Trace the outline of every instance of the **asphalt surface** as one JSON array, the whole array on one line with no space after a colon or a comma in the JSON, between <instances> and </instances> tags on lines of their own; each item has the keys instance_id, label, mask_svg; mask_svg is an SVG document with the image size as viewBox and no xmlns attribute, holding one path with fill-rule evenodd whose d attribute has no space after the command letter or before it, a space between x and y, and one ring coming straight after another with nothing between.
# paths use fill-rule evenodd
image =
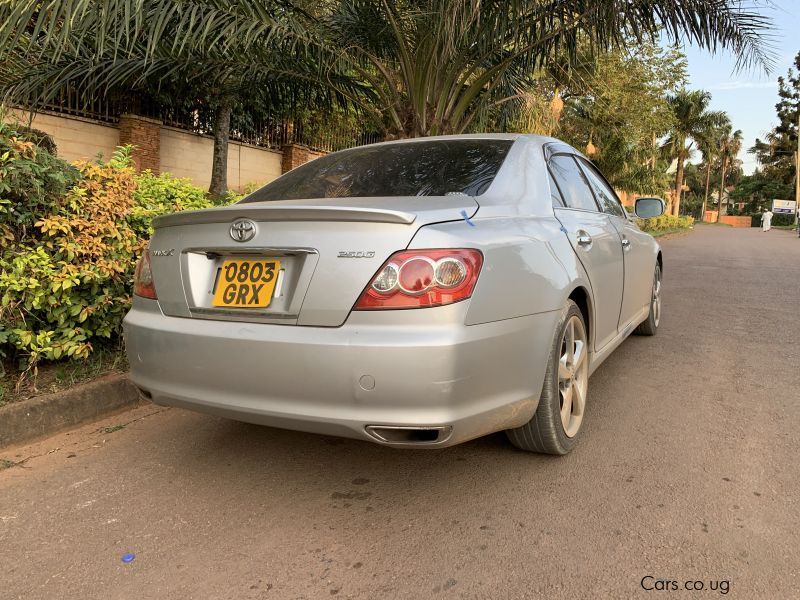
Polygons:
<instances>
[{"instance_id":1,"label":"asphalt surface","mask_svg":"<svg viewBox=\"0 0 800 600\"><path fill-rule=\"evenodd\" d=\"M793 232L699 226L692 234L665 240L664 319L657 337L628 339L590 380L588 412L578 449L563 459L516 452L501 434L439 451L398 451L364 443L253 426L149 405L33 445L0 452L0 457L23 464L0 471L0 598L229 598L234 599L340 598L800 598L798 423L800 418L800 241ZM125 553L136 554L132 563L121 562Z\"/></svg>"}]
</instances>

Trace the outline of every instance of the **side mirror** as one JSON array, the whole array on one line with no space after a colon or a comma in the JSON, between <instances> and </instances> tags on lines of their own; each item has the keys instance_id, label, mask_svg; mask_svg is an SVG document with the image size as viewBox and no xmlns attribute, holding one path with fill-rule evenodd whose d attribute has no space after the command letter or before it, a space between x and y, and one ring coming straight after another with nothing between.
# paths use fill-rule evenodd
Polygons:
<instances>
[{"instance_id":1,"label":"side mirror","mask_svg":"<svg viewBox=\"0 0 800 600\"><path fill-rule=\"evenodd\" d=\"M660 216L665 213L665 204L663 200L659 198L650 197L636 198L635 205L635 213L638 218L652 218Z\"/></svg>"}]
</instances>

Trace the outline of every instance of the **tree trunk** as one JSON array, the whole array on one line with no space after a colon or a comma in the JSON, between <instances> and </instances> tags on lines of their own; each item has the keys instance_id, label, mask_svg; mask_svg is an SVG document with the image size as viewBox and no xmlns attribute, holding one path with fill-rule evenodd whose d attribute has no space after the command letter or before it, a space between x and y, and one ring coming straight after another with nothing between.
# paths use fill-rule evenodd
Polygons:
<instances>
[{"instance_id":1,"label":"tree trunk","mask_svg":"<svg viewBox=\"0 0 800 600\"><path fill-rule=\"evenodd\" d=\"M675 200L673 206L672 214L676 216L680 216L680 210L681 194L683 185L684 169L684 158L679 154L676 172L675 191Z\"/></svg>"},{"instance_id":2,"label":"tree trunk","mask_svg":"<svg viewBox=\"0 0 800 600\"><path fill-rule=\"evenodd\" d=\"M723 156L721 167L721 176L719 192L718 220L719 223L719 217L723 216L723 201L726 175L727 159Z\"/></svg>"},{"instance_id":3,"label":"tree trunk","mask_svg":"<svg viewBox=\"0 0 800 600\"><path fill-rule=\"evenodd\" d=\"M705 220L705 214L707 207L707 202L709 194L710 186L711 164L712 163L708 162L707 167L707 173L705 191L704 198L700 220L703 221Z\"/></svg>"},{"instance_id":4,"label":"tree trunk","mask_svg":"<svg viewBox=\"0 0 800 600\"><path fill-rule=\"evenodd\" d=\"M220 101L213 127L214 142L213 147L211 181L208 194L215 199L222 198L228 190L227 179L228 145L230 130L230 121L233 104L233 98L225 95Z\"/></svg>"}]
</instances>

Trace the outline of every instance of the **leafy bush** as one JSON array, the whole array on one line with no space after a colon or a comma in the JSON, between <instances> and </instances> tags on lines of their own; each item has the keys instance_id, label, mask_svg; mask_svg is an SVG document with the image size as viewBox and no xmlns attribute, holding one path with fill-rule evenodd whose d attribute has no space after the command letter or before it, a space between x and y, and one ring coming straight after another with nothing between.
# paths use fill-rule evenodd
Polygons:
<instances>
[{"instance_id":1,"label":"leafy bush","mask_svg":"<svg viewBox=\"0 0 800 600\"><path fill-rule=\"evenodd\" d=\"M35 131L0 122L0 358L10 355L21 360L20 369L33 368L40 360L77 359L87 358L97 344L119 337L122 319L129 308L134 267L152 232L152 217L176 211L214 206L203 190L186 179L175 179L168 174L136 173L131 160L131 147L119 148L108 162L68 164L38 145ZM241 196L229 191L222 203L237 201Z\"/></svg>"},{"instance_id":2,"label":"leafy bush","mask_svg":"<svg viewBox=\"0 0 800 600\"><path fill-rule=\"evenodd\" d=\"M675 230L688 229L694 224L694 218L690 216L677 216L664 214L658 217L643 219L638 219L639 226L642 230L652 234Z\"/></svg>"},{"instance_id":3,"label":"leafy bush","mask_svg":"<svg viewBox=\"0 0 800 600\"><path fill-rule=\"evenodd\" d=\"M153 217L160 215L183 210L190 210L207 208L215 205L202 189L192 184L189 179L175 178L167 173L156 175L148 170L136 175L136 188L134 192L134 198L135 202L128 217L128 221L139 236L148 240L152 233L151 221Z\"/></svg>"},{"instance_id":4,"label":"leafy bush","mask_svg":"<svg viewBox=\"0 0 800 600\"><path fill-rule=\"evenodd\" d=\"M24 225L12 230L13 237L0 254L0 342L11 346L32 367L41 359L86 358L92 350L92 339L110 338L119 333L122 318L130 305L130 284L134 266L144 244L126 220L133 206L134 170L130 156L131 148L119 148L108 163L75 163L80 180L61 196L56 194L34 203L34 211L25 205L25 197L6 204L9 213L35 219L30 230ZM30 160L36 160L38 165L52 165L55 159L40 149ZM19 164L24 169L38 173L37 169L30 169L26 160L12 162L11 171ZM43 181L37 180L31 189L44 189ZM11 173L17 179L20 173Z\"/></svg>"},{"instance_id":5,"label":"leafy bush","mask_svg":"<svg viewBox=\"0 0 800 600\"><path fill-rule=\"evenodd\" d=\"M0 241L5 245L24 240L32 232L35 222L40 218L51 213L62 205L66 193L79 178L78 169L39 147L31 134L11 124L0 121Z\"/></svg>"},{"instance_id":6,"label":"leafy bush","mask_svg":"<svg viewBox=\"0 0 800 600\"><path fill-rule=\"evenodd\" d=\"M771 223L772 226L787 226L795 224L795 216L791 214L785 214L777 213L773 215ZM752 215L751 216L751 227L762 227L761 219L762 213L757 213Z\"/></svg>"}]
</instances>

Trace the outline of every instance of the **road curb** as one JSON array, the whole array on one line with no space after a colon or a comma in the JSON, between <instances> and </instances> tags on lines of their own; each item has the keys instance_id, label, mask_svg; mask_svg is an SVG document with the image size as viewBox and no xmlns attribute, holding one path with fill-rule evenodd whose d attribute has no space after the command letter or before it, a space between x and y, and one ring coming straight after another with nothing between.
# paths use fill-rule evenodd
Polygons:
<instances>
[{"instance_id":1,"label":"road curb","mask_svg":"<svg viewBox=\"0 0 800 600\"><path fill-rule=\"evenodd\" d=\"M125 374L111 374L57 393L48 394L0 407L0 449L54 434L58 431L106 416L111 413L132 407L144 402L140 397L137 390Z\"/></svg>"}]
</instances>

